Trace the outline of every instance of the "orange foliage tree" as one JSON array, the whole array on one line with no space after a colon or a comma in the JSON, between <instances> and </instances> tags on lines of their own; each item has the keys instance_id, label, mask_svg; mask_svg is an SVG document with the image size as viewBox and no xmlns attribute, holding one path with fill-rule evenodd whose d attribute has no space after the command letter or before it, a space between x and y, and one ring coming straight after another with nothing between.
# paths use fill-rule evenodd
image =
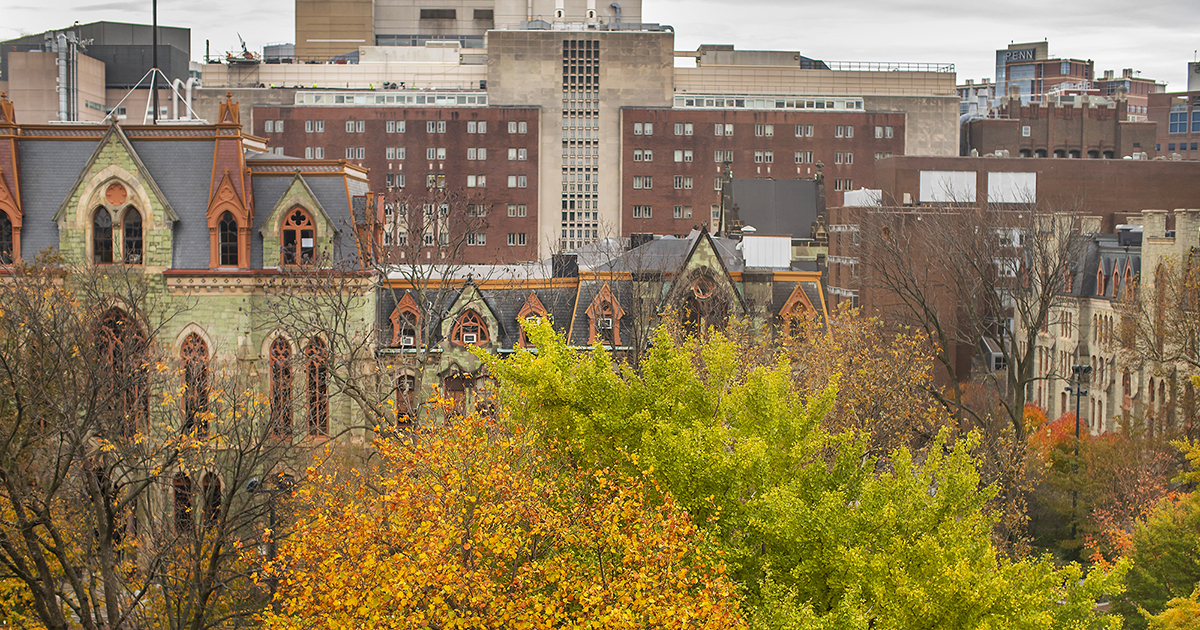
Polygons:
<instances>
[{"instance_id":1,"label":"orange foliage tree","mask_svg":"<svg viewBox=\"0 0 1200 630\"><path fill-rule=\"evenodd\" d=\"M498 628L600 627L609 628L744 628L735 591L715 548L707 543L685 512L645 475L631 476L604 470L585 471L558 463L563 459L533 443L525 433L476 415L452 418L440 427L423 430L406 439L375 442L382 463L374 472L327 473L314 469L297 495L302 514L265 577L279 577L276 612L266 612L266 628Z\"/></svg>"}]
</instances>

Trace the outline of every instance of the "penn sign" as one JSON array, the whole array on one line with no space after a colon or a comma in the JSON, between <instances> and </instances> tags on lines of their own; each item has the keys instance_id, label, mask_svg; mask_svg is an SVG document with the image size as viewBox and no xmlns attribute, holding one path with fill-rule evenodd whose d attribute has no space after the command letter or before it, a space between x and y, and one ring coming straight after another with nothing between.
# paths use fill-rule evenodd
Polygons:
<instances>
[{"instance_id":1,"label":"penn sign","mask_svg":"<svg viewBox=\"0 0 1200 630\"><path fill-rule=\"evenodd\" d=\"M1035 59L1036 49L1021 49L1019 50L1010 50L1005 52L1005 62L1020 61L1031 61Z\"/></svg>"}]
</instances>

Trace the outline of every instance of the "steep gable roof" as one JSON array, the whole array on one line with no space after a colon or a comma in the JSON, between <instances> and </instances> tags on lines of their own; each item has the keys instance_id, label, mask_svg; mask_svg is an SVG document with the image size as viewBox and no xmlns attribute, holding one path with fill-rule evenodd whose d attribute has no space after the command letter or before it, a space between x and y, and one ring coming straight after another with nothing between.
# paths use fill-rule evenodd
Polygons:
<instances>
[{"instance_id":1,"label":"steep gable roof","mask_svg":"<svg viewBox=\"0 0 1200 630\"><path fill-rule=\"evenodd\" d=\"M69 214L72 199L79 193L82 186L106 165L126 157L131 162L140 181L156 198L163 208L164 218L170 222L180 221L178 216L124 132L116 122L112 121L87 162L78 175L73 185L54 216L56 222L64 220Z\"/></svg>"}]
</instances>

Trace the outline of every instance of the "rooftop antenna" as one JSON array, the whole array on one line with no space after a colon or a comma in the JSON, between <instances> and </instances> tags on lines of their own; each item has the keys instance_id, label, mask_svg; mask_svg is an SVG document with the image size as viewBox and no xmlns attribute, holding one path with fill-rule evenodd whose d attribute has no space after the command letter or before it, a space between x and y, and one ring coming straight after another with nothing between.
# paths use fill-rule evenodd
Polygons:
<instances>
[{"instance_id":1,"label":"rooftop antenna","mask_svg":"<svg viewBox=\"0 0 1200 630\"><path fill-rule=\"evenodd\" d=\"M153 114L152 118L153 124L157 124L159 111L159 105L157 87L157 72L159 67L158 60L158 41L157 18L157 0L152 0L152 15L153 47L152 60L153 70L151 74L151 86L153 105Z\"/></svg>"}]
</instances>

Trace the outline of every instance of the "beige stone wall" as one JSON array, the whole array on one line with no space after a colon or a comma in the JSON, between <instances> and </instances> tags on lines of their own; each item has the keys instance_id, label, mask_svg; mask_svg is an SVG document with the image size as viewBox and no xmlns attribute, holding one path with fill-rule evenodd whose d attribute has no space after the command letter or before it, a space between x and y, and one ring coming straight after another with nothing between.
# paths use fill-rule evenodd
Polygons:
<instances>
[{"instance_id":1,"label":"beige stone wall","mask_svg":"<svg viewBox=\"0 0 1200 630\"><path fill-rule=\"evenodd\" d=\"M262 64L250 67L231 67L221 64L209 64L204 67L203 84L207 89L252 88L259 85L291 88L298 85L307 88L364 89L379 88L386 82L404 83L406 88L430 89L479 89L480 81L488 79L487 65L462 65L439 61L431 63L427 62L417 63L395 62L348 64Z\"/></svg>"},{"instance_id":2,"label":"beige stone wall","mask_svg":"<svg viewBox=\"0 0 1200 630\"><path fill-rule=\"evenodd\" d=\"M296 13L295 48L297 57L304 59L316 59L325 60L339 54L354 52L362 45L374 45L373 28L374 13L372 0L296 0L295 7Z\"/></svg>"},{"instance_id":3,"label":"beige stone wall","mask_svg":"<svg viewBox=\"0 0 1200 630\"><path fill-rule=\"evenodd\" d=\"M57 68L57 54L46 52L10 52L9 57L9 98L14 105L16 119L22 123L39 124L58 119Z\"/></svg>"},{"instance_id":4,"label":"beige stone wall","mask_svg":"<svg viewBox=\"0 0 1200 630\"><path fill-rule=\"evenodd\" d=\"M697 68L674 68L675 89L682 93L816 95L835 96L839 95L950 96L957 98L954 73L891 71L836 71L803 69L796 67L733 66L708 66Z\"/></svg>"},{"instance_id":5,"label":"beige stone wall","mask_svg":"<svg viewBox=\"0 0 1200 630\"><path fill-rule=\"evenodd\" d=\"M955 96L864 96L864 109L873 112L894 112L906 114L905 135L905 156L959 156L959 99Z\"/></svg>"}]
</instances>

